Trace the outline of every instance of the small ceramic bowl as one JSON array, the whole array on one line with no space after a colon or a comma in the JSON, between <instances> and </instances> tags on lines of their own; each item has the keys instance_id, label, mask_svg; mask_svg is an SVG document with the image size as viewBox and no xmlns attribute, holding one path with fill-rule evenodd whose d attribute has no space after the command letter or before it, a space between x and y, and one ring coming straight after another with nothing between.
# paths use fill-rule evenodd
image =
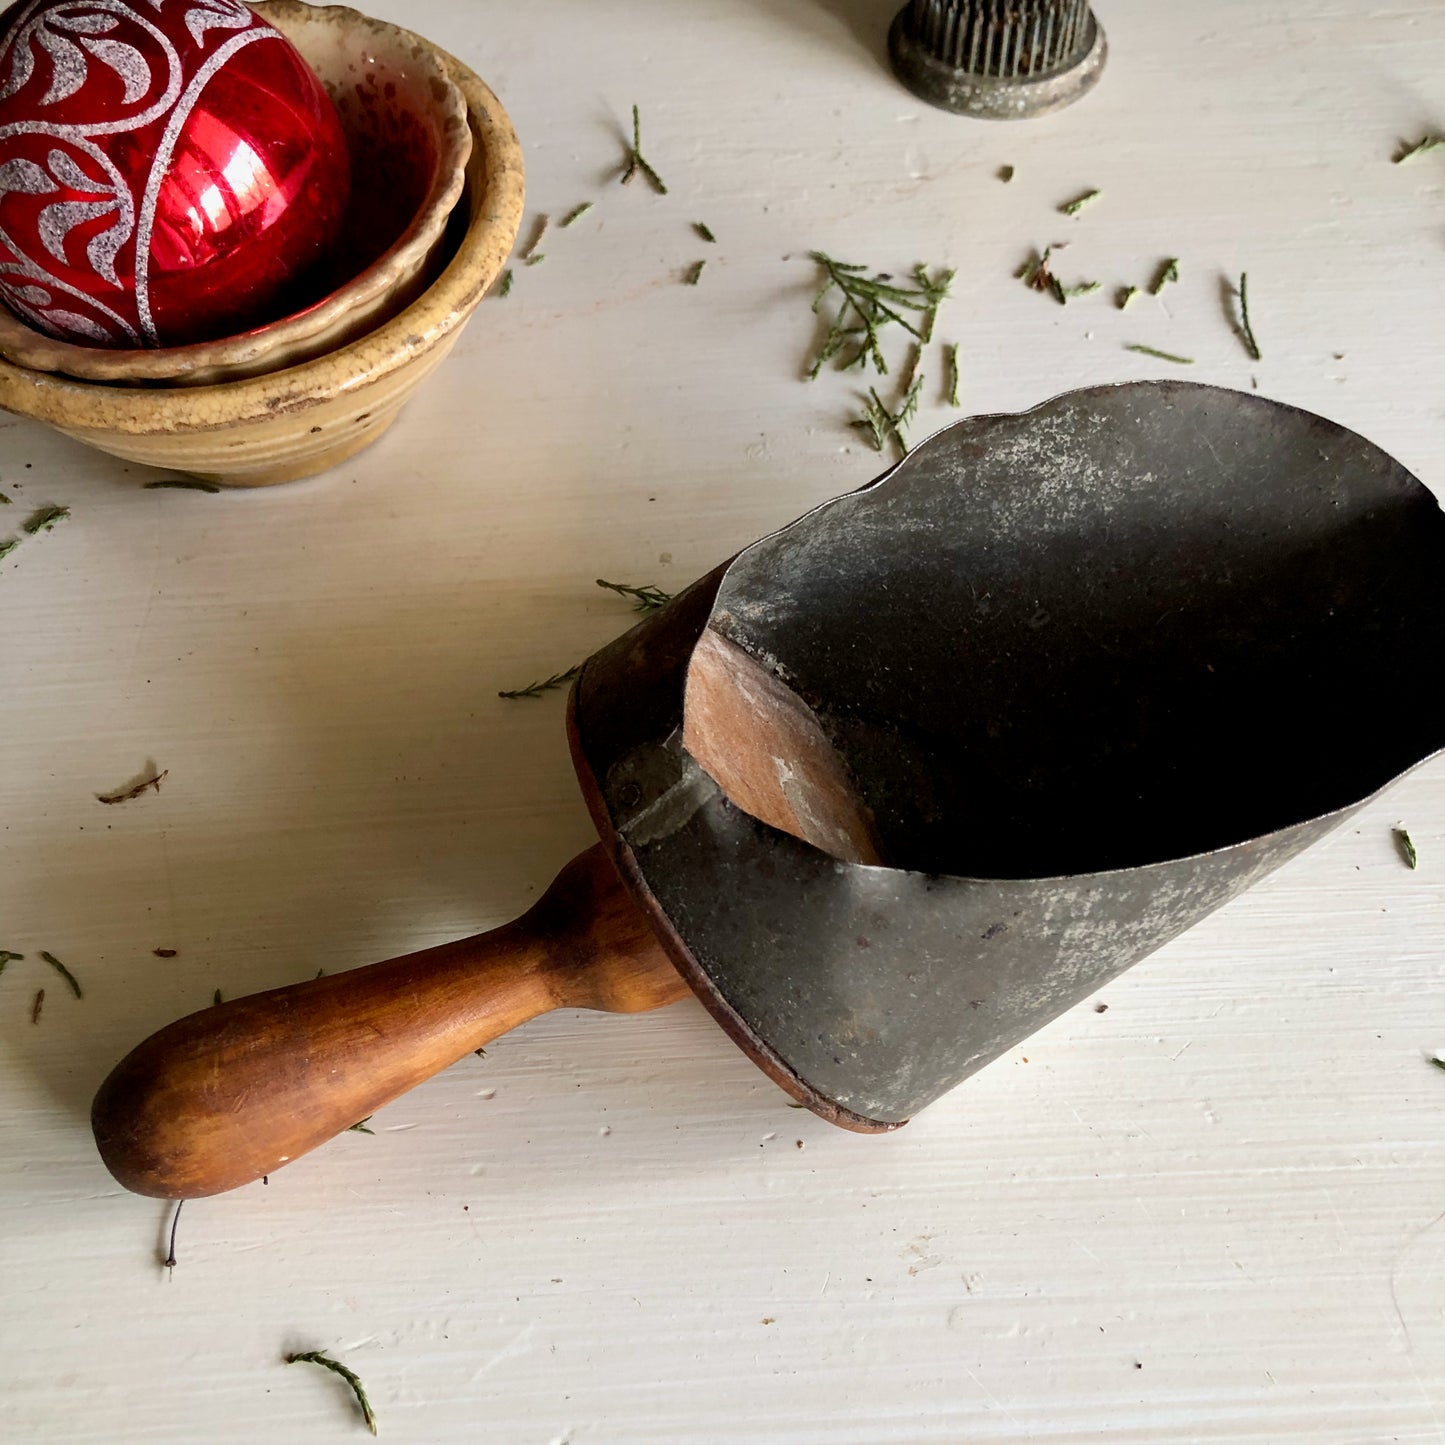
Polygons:
<instances>
[{"instance_id":1,"label":"small ceramic bowl","mask_svg":"<svg viewBox=\"0 0 1445 1445\"><path fill-rule=\"evenodd\" d=\"M267 0L252 7L291 40L324 83L338 111L352 157L352 198L337 251L315 283L321 300L294 314L229 338L177 347L133 350L83 346L47 337L0 305L0 357L32 369L105 383L197 386L250 377L317 357L373 330L413 301L435 277L444 228L461 194L472 143L465 100L436 48L415 34L341 6L313 6L297 0Z\"/></svg>"},{"instance_id":2,"label":"small ceramic bowl","mask_svg":"<svg viewBox=\"0 0 1445 1445\"><path fill-rule=\"evenodd\" d=\"M463 195L444 237L444 270L414 303L369 334L299 365L247 379L197 387L163 388L85 382L0 362L0 408L50 424L63 433L109 454L231 486L265 485L312 476L359 452L386 429L404 402L445 357L511 252L524 208L522 152L505 109L476 74L444 52L435 50L465 98L472 142Z\"/></svg>"}]
</instances>

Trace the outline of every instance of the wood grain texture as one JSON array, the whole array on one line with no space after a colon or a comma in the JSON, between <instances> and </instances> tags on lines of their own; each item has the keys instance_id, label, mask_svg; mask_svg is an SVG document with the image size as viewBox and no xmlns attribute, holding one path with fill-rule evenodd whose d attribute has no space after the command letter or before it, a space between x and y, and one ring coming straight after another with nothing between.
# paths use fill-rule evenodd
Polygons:
<instances>
[{"instance_id":1,"label":"wood grain texture","mask_svg":"<svg viewBox=\"0 0 1445 1445\"><path fill-rule=\"evenodd\" d=\"M565 868L545 895L522 918L486 934L346 972L214 1005L169 1025L133 1049L105 1079L92 1106L92 1127L102 1158L117 1182L141 1195L182 1200L214 1195L261 1180L328 1141L439 1072L533 1018L561 1007L624 1013L647 1011L678 1001L689 993L623 886L600 843Z\"/></svg>"},{"instance_id":2,"label":"wood grain texture","mask_svg":"<svg viewBox=\"0 0 1445 1445\"><path fill-rule=\"evenodd\" d=\"M1017 411L1069 386L1175 372L1122 348L1133 341L1196 357L1191 378L1260 390L1355 427L1444 491L1445 155L1393 168L1396 143L1445 126L1445 9L1433 0L1099 0L1111 66L1086 104L1030 127L973 125L922 110L878 68L891 6L866 0L541 0L526 6L375 0L372 8L453 48L500 92L526 147L532 215L598 202L468 326L454 353L377 447L328 478L251 497L140 490L152 477L0 417L0 536L41 503L69 504L73 519L0 561L0 947L27 954L0 978L0 1323L7 1441L314 1445L355 1439L360 1422L334 1379L279 1364L285 1351L327 1348L365 1379L385 1438L414 1445L874 1445L1196 1441L1235 1445L1420 1445L1445 1439L1445 1077L1425 1060L1445 1043L1445 765L1423 767L1349 827L1183 938L994 1066L894 1136L852 1137L794 1110L693 1003L628 1020L552 1013L450 1069L270 1184L185 1208L173 1278L156 1265L167 1207L122 1193L95 1155L85 1114L97 1084L137 1039L204 1004L447 943L515 918L592 835L568 762L560 698L508 704L495 697L583 658L631 620L593 578L677 587L804 508L871 479L882 464L852 430L856 376L798 380L811 335L812 246L886 269L949 261L960 273L937 337L961 345L967 411ZM1105 281L1105 292L1063 308L1011 280L1032 247L1063 239L1061 279ZM669 197L614 184L634 101ZM1253 365L1227 324L1223 284L1247 269L1263 362ZM1181 284L1118 313L1107 295L1180 255ZM43 948L66 960L86 997L50 987L41 1023L28 1022ZM93 801L153 761L170 772L159 794L110 809ZM951 420L933 347L918 434ZM1420 847L1419 871L1403 868L1388 832L1403 821ZM1076 221L1054 207L1093 186L1105 194Z\"/></svg>"}]
</instances>

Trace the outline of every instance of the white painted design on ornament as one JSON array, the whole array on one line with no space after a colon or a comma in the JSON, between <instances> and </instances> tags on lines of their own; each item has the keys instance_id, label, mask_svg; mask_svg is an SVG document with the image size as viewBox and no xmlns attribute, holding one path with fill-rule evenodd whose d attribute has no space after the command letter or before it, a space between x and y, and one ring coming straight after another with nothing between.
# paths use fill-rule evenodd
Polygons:
<instances>
[{"instance_id":1,"label":"white painted design on ornament","mask_svg":"<svg viewBox=\"0 0 1445 1445\"><path fill-rule=\"evenodd\" d=\"M44 313L48 321L61 329L80 334L103 344L111 340L111 334L90 318L61 309L52 309Z\"/></svg>"},{"instance_id":2,"label":"white painted design on ornament","mask_svg":"<svg viewBox=\"0 0 1445 1445\"><path fill-rule=\"evenodd\" d=\"M90 8L107 11L138 25L153 38L166 62L167 74L165 89L155 102L137 115L63 125L55 122L26 122L0 128L0 138L19 133L42 133L60 138L97 136L130 132L150 124L167 112L181 91L181 69L179 56L169 39L154 23L137 13L121 0L83 0ZM30 47L29 32L35 27L18 24L0 45L0 69L4 66L6 56L13 51L11 62L12 76L20 66L27 81L33 70L33 54ZM149 60L136 51L147 70L147 87L155 81ZM0 94L0 100L16 92L7 86ZM43 0L33 0L32 8Z\"/></svg>"},{"instance_id":3,"label":"white painted design on ornament","mask_svg":"<svg viewBox=\"0 0 1445 1445\"><path fill-rule=\"evenodd\" d=\"M44 250L62 264L73 265L67 253L68 236L76 226L114 212L115 224L86 241L85 258L99 280L120 290L116 259L137 229L137 199L113 162L94 143L95 138L137 131L170 114L144 187L142 206L148 199L143 240L137 235L136 260L137 328L107 305L53 275L21 251L0 227L0 292L37 326L94 340L110 340L117 334L133 344L159 344L149 309L148 263L156 200L180 132L207 81L245 43L277 34L238 0L187 0L186 28L199 45L211 29L256 28L221 45L182 94L182 66L175 44L127 0L77 0L35 15L45 0L30 0L13 19L0 48L0 101L10 98L35 79L37 48L51 59L49 83L36 108L54 106L84 90L92 60L114 72L123 85L122 108L140 103L157 83L155 61L165 63L163 92L138 113L71 123L31 120L0 127L0 143L35 136L68 145L105 174L98 180L62 149L51 148L45 168L25 156L0 161L0 201L8 191L43 196L59 189L57 181L82 195L44 207L35 223ZM113 34L123 20L141 28L155 43L157 54L151 56ZM97 314L87 317L57 302L71 296ZM151 10L159 11L164 0L144 0Z\"/></svg>"},{"instance_id":4,"label":"white painted design on ornament","mask_svg":"<svg viewBox=\"0 0 1445 1445\"><path fill-rule=\"evenodd\" d=\"M211 28L240 29L251 24L255 17L242 0L197 0L197 8L190 9L185 18L185 26L197 44L203 44L206 32Z\"/></svg>"},{"instance_id":5,"label":"white painted design on ornament","mask_svg":"<svg viewBox=\"0 0 1445 1445\"><path fill-rule=\"evenodd\" d=\"M277 30L267 27L244 32L223 43L204 63L191 79L168 120L151 167L140 206L136 242L137 261L135 291L140 330L148 345L157 346L159 341L150 308L149 283L150 248L159 193L179 137L206 85L239 50L258 41L283 38Z\"/></svg>"}]
</instances>

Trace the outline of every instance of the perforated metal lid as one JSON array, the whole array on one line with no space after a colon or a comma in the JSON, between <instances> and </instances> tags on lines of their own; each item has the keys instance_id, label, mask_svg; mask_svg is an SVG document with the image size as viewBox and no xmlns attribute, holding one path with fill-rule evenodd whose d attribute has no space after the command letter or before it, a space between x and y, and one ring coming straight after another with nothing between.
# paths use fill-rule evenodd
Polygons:
<instances>
[{"instance_id":1,"label":"perforated metal lid","mask_svg":"<svg viewBox=\"0 0 1445 1445\"><path fill-rule=\"evenodd\" d=\"M930 104L962 114L991 119L1020 119L1043 115L1073 103L1093 88L1101 73L1108 53L1104 33L1086 0L911 0L894 22L890 36L890 54L896 74L909 89Z\"/></svg>"}]
</instances>

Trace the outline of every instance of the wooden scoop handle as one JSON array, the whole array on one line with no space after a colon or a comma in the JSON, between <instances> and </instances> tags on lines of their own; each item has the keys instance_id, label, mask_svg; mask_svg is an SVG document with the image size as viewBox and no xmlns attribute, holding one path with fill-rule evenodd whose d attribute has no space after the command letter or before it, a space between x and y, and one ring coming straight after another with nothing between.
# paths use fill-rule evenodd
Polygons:
<instances>
[{"instance_id":1,"label":"wooden scoop handle","mask_svg":"<svg viewBox=\"0 0 1445 1445\"><path fill-rule=\"evenodd\" d=\"M638 1013L676 1001L689 993L598 844L567 866L541 900L522 918L484 935L355 970L221 1004L177 1021L138 1046L109 1075L94 1100L91 1123L104 1163L123 1186L141 1195L179 1199L216 1194L259 1179L310 1151L469 1053L535 1016L563 1006Z\"/></svg>"}]
</instances>

